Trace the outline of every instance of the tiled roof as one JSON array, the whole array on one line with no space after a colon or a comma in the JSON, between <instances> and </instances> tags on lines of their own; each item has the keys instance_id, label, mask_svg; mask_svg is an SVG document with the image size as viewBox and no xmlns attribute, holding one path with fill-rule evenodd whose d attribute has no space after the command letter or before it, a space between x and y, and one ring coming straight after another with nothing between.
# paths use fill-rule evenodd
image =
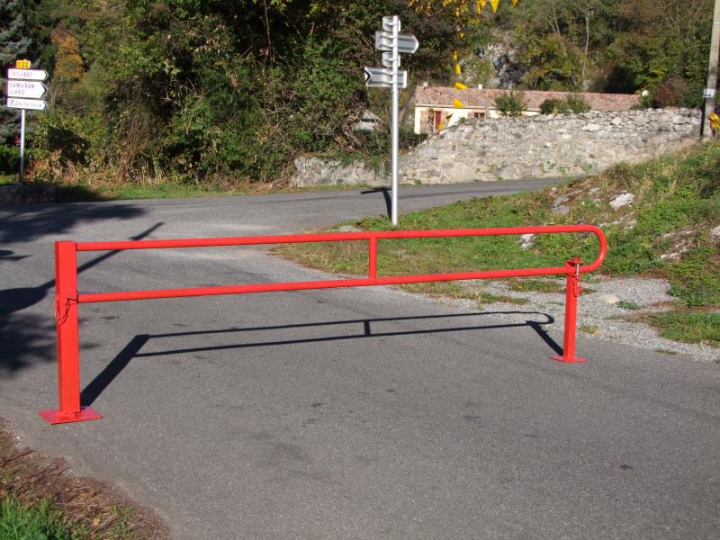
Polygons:
<instances>
[{"instance_id":1,"label":"tiled roof","mask_svg":"<svg viewBox=\"0 0 720 540\"><path fill-rule=\"evenodd\" d=\"M454 97L470 108L482 108L495 109L495 98L509 91L501 89L474 89L460 90L448 87L418 87L415 99L416 106L452 107ZM574 93L583 97L594 111L610 111L629 110L634 106L639 104L640 96L633 94L586 93ZM572 92L534 91L526 90L522 92L528 110L539 110L541 103L548 99L555 99L564 100Z\"/></svg>"}]
</instances>

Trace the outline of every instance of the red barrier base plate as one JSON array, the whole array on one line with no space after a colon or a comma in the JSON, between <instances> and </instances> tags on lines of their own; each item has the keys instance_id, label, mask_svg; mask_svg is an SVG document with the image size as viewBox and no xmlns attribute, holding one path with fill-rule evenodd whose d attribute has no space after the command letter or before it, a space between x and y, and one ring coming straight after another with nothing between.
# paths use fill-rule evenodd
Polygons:
<instances>
[{"instance_id":1,"label":"red barrier base plate","mask_svg":"<svg viewBox=\"0 0 720 540\"><path fill-rule=\"evenodd\" d=\"M37 413L50 424L54 424L85 421L101 419L102 415L98 413L89 407L83 407L79 413L65 413L55 410L42 410Z\"/></svg>"},{"instance_id":2,"label":"red barrier base plate","mask_svg":"<svg viewBox=\"0 0 720 540\"><path fill-rule=\"evenodd\" d=\"M577 357L573 359L567 360L562 356L552 356L551 359L565 363L582 363L587 362L586 358Z\"/></svg>"}]
</instances>

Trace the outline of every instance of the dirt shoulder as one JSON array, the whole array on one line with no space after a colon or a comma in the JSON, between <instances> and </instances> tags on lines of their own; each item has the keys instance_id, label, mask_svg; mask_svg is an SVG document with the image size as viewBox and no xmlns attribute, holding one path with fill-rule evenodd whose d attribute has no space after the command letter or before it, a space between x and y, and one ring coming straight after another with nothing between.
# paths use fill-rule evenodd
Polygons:
<instances>
[{"instance_id":1,"label":"dirt shoulder","mask_svg":"<svg viewBox=\"0 0 720 540\"><path fill-rule=\"evenodd\" d=\"M17 447L15 439L9 429L8 422L0 417L0 499L12 496L29 505L45 499L51 501L53 507L61 511L68 521L86 534L80 538L119 540L170 540L169 527L150 510L141 507L130 500L115 488L95 479L74 476L67 462L60 458L55 458L31 449Z\"/></svg>"}]
</instances>

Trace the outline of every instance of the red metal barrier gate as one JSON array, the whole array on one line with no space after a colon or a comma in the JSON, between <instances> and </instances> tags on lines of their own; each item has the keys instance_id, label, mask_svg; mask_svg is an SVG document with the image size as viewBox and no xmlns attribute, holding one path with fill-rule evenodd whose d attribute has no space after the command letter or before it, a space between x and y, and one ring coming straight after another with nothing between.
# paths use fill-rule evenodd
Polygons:
<instances>
[{"instance_id":1,"label":"red metal barrier gate","mask_svg":"<svg viewBox=\"0 0 720 540\"><path fill-rule=\"evenodd\" d=\"M586 360L575 356L577 299L581 291L580 274L596 270L603 262L607 249L606 237L598 227L590 225L553 226L477 229L369 232L206 239L155 240L79 243L68 241L55 242L56 287L55 312L57 323L58 368L59 382L59 410L40 410L40 415L51 424L98 419L102 416L89 407L81 407L78 320L78 305L84 303L158 299L167 298L322 289L477 279L486 279L551 275L566 275L566 297L563 354L552 358L564 362L582 362ZM175 289L98 293L78 293L77 252L206 247L354 241L369 241L368 277L362 278L301 282L274 283ZM378 240L536 234L550 234L554 233L594 233L599 241L599 254L589 266L577 258L567 260L565 266L559 267L480 271L436 274L378 277L377 260Z\"/></svg>"}]
</instances>

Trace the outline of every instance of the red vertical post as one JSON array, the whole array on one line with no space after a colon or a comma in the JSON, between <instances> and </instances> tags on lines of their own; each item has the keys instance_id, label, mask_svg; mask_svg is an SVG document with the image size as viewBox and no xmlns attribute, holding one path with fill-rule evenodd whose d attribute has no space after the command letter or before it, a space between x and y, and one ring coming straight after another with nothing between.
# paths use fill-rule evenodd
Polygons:
<instances>
[{"instance_id":1,"label":"red vertical post","mask_svg":"<svg viewBox=\"0 0 720 540\"><path fill-rule=\"evenodd\" d=\"M566 277L566 297L564 329L563 352L562 356L553 356L552 359L567 363L575 363L586 362L587 359L575 356L577 321L577 306L578 298L582 290L580 282L580 266L585 262L577 257L566 261L567 274Z\"/></svg>"},{"instance_id":2,"label":"red vertical post","mask_svg":"<svg viewBox=\"0 0 720 540\"><path fill-rule=\"evenodd\" d=\"M40 416L52 424L90 420L102 418L99 414L88 407L81 407L80 398L79 332L78 325L77 243L69 241L55 242L55 264L56 284L55 311L57 334L59 409L39 411Z\"/></svg>"},{"instance_id":3,"label":"red vertical post","mask_svg":"<svg viewBox=\"0 0 720 540\"><path fill-rule=\"evenodd\" d=\"M377 277L377 248L378 240L376 236L369 237L369 250L368 273L368 278L373 282Z\"/></svg>"}]
</instances>

